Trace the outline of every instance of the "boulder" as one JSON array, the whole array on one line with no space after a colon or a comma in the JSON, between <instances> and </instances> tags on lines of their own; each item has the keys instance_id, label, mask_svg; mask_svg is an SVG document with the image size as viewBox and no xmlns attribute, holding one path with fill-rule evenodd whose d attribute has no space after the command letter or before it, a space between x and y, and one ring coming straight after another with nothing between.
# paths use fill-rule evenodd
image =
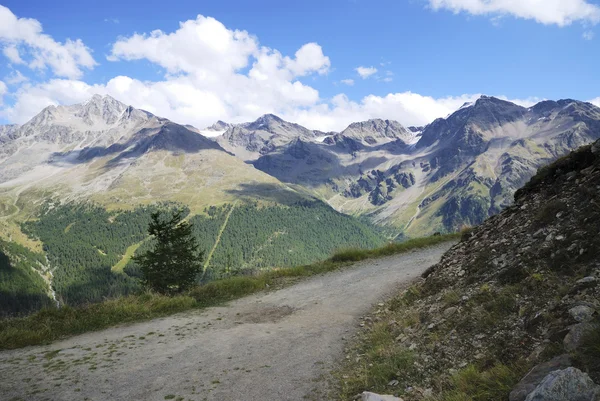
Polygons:
<instances>
[{"instance_id":1,"label":"boulder","mask_svg":"<svg viewBox=\"0 0 600 401\"><path fill-rule=\"evenodd\" d=\"M579 305L569 309L569 315L578 322L585 322L590 320L595 312L594 308L584 305Z\"/></svg>"},{"instance_id":2,"label":"boulder","mask_svg":"<svg viewBox=\"0 0 600 401\"><path fill-rule=\"evenodd\" d=\"M568 354L563 354L549 361L540 364L534 367L517 385L511 392L509 396L509 401L524 401L528 395L536 389L536 388L548 374L554 371L567 368L573 364Z\"/></svg>"},{"instance_id":3,"label":"boulder","mask_svg":"<svg viewBox=\"0 0 600 401\"><path fill-rule=\"evenodd\" d=\"M528 395L525 401L596 401L600 395L600 387L594 383L588 375L573 367L552 372L548 374L535 390Z\"/></svg>"},{"instance_id":4,"label":"boulder","mask_svg":"<svg viewBox=\"0 0 600 401\"><path fill-rule=\"evenodd\" d=\"M361 400L364 401L403 401L402 399L391 395L381 395L374 393L364 391L361 395Z\"/></svg>"}]
</instances>

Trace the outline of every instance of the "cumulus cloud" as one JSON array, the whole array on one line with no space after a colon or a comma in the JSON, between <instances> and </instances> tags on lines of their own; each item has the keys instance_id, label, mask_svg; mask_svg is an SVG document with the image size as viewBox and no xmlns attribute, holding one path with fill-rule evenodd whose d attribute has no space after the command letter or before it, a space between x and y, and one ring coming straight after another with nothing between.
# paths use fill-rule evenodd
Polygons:
<instances>
[{"instance_id":1,"label":"cumulus cloud","mask_svg":"<svg viewBox=\"0 0 600 401\"><path fill-rule=\"evenodd\" d=\"M319 101L316 97L301 107L292 106L275 109L267 109L251 104L240 104L238 108L226 102L218 94L200 89L192 82L190 77L183 77L157 82L144 82L125 76L117 76L103 85L90 85L82 81L61 79L54 79L42 84L33 85L27 84L17 91L15 104L0 114L12 122L24 123L48 105L69 104L83 102L95 94L108 94L126 103L180 123L189 123L201 128L210 125L219 119L230 122L240 122L251 121L267 112L274 112L289 121L301 124L311 129L340 131L353 122L375 118L395 119L406 125L424 125L440 117L446 117L467 102L472 102L478 99L482 94L468 94L437 98L410 92L391 93L384 96L368 95L358 101L352 101L344 94L338 94L328 101ZM508 99L504 96L497 97L512 101L525 107L529 107L541 100L537 98L521 99ZM254 99L258 101L261 96L257 93ZM600 105L600 98L595 101Z\"/></svg>"},{"instance_id":2,"label":"cumulus cloud","mask_svg":"<svg viewBox=\"0 0 600 401\"><path fill-rule=\"evenodd\" d=\"M6 7L0 5L0 46L2 46L3 54L14 64L27 64L30 68L40 70L50 68L55 75L70 78L80 78L83 73L82 68L92 69L96 64L89 50L80 39L74 40L68 39L63 43L57 42L50 36L43 33L42 25L36 19L18 18Z\"/></svg>"},{"instance_id":3,"label":"cumulus cloud","mask_svg":"<svg viewBox=\"0 0 600 401\"><path fill-rule=\"evenodd\" d=\"M19 51L15 45L8 45L3 48L3 54L8 58L11 63L16 64L24 64L24 62L21 58L19 52Z\"/></svg>"},{"instance_id":4,"label":"cumulus cloud","mask_svg":"<svg viewBox=\"0 0 600 401\"><path fill-rule=\"evenodd\" d=\"M600 97L598 97L596 98L589 101L589 102L599 107L600 107Z\"/></svg>"},{"instance_id":5,"label":"cumulus cloud","mask_svg":"<svg viewBox=\"0 0 600 401\"><path fill-rule=\"evenodd\" d=\"M355 82L354 81L353 79L342 79L340 82L343 84L350 86L353 86Z\"/></svg>"},{"instance_id":6,"label":"cumulus cloud","mask_svg":"<svg viewBox=\"0 0 600 401\"><path fill-rule=\"evenodd\" d=\"M117 76L103 83L91 85L81 80L53 78L43 83L21 81L20 86L11 93L11 105L0 110L0 117L16 123L24 123L48 105L69 104L83 102L95 94L108 94L125 103L183 124L192 124L201 129L219 120L235 123L251 121L266 113L272 113L314 129L329 130L341 130L354 121L375 118L395 119L406 125L423 125L439 117L445 117L466 102L475 100L479 95L434 98L410 92L390 93L384 96L369 95L358 101L350 100L343 92L330 99L321 99L318 90L300 81L304 77L326 75L332 64L318 44L308 43L302 46L291 56L261 45L256 37L245 31L231 30L213 18L199 16L195 19L182 22L177 30L170 33L155 31L148 34L136 34L118 39L113 45L109 58L114 61L147 60L164 69L164 78L154 81L144 81L124 75ZM366 77L378 73L375 67L359 67L356 72ZM17 82L21 74L16 72L3 80L8 83L11 76ZM384 71L379 79L391 78L393 73ZM349 86L355 80L347 79L339 82Z\"/></svg>"},{"instance_id":7,"label":"cumulus cloud","mask_svg":"<svg viewBox=\"0 0 600 401\"><path fill-rule=\"evenodd\" d=\"M360 66L356 68L355 69L355 70L359 75L362 79L366 79L378 72L377 68L373 67L368 67Z\"/></svg>"},{"instance_id":8,"label":"cumulus cloud","mask_svg":"<svg viewBox=\"0 0 600 401\"><path fill-rule=\"evenodd\" d=\"M600 20L600 7L585 0L502 0L428 0L429 5L433 10L448 9L455 13L465 12L474 15L487 15L493 17L508 15L518 18L533 20L544 25L552 25L565 26L577 22L588 24L597 24Z\"/></svg>"}]
</instances>

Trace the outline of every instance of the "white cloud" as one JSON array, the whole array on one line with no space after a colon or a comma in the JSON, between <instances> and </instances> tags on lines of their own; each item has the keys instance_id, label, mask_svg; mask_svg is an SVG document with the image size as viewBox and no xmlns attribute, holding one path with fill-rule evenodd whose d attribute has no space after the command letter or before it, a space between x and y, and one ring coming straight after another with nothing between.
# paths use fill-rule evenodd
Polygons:
<instances>
[{"instance_id":1,"label":"white cloud","mask_svg":"<svg viewBox=\"0 0 600 401\"><path fill-rule=\"evenodd\" d=\"M382 75L384 76L378 76L377 79L382 82L392 82L393 80L394 73L393 72L388 70Z\"/></svg>"},{"instance_id":2,"label":"white cloud","mask_svg":"<svg viewBox=\"0 0 600 401\"><path fill-rule=\"evenodd\" d=\"M326 131L343 129L353 122L375 118L395 119L406 125L424 125L439 117L445 117L467 102L472 102L479 98L481 94L469 94L437 98L410 92L392 93L385 96L368 95L358 102L349 100L345 94L337 94L328 102L319 101L318 96L308 100L301 108L289 103L278 109L267 103L261 104L247 103L232 104L228 103L225 96L201 89L188 77L180 77L159 82L144 82L124 76L117 76L103 85L89 85L81 81L56 79L37 85L26 84L15 93L16 100L15 104L0 114L11 122L24 123L48 105L80 103L88 99L95 93L108 94L123 102L167 118L179 123L189 123L201 128L209 125L220 119L229 122L240 122L251 121L268 112L274 112L289 121L298 123L310 128ZM509 100L528 108L542 99L537 98ZM261 100L265 97L257 91L252 98L248 93L244 94L248 102ZM508 100L504 95L497 97ZM600 97L595 102L600 105Z\"/></svg>"},{"instance_id":3,"label":"white cloud","mask_svg":"<svg viewBox=\"0 0 600 401\"><path fill-rule=\"evenodd\" d=\"M19 52L19 51L16 46L12 45L7 45L7 46L3 48L3 54L9 59L11 63L16 64L24 64L24 62L21 58Z\"/></svg>"},{"instance_id":4,"label":"white cloud","mask_svg":"<svg viewBox=\"0 0 600 401\"><path fill-rule=\"evenodd\" d=\"M309 43L302 46L295 54L295 59L286 58L285 62L288 69L293 72L295 76L303 76L315 72L322 75L328 72L330 65L330 61L328 57L324 56L322 49L317 43Z\"/></svg>"},{"instance_id":5,"label":"white cloud","mask_svg":"<svg viewBox=\"0 0 600 401\"><path fill-rule=\"evenodd\" d=\"M349 86L353 86L355 82L353 79L342 79L340 82L344 84Z\"/></svg>"},{"instance_id":6,"label":"white cloud","mask_svg":"<svg viewBox=\"0 0 600 401\"><path fill-rule=\"evenodd\" d=\"M3 105L3 98L4 96L8 91L6 84L2 81L0 81L0 106Z\"/></svg>"},{"instance_id":7,"label":"white cloud","mask_svg":"<svg viewBox=\"0 0 600 401\"><path fill-rule=\"evenodd\" d=\"M586 0L428 0L429 6L435 10L448 9L455 13L466 12L473 15L487 15L494 17L509 15L518 18L534 20L539 23L546 25L552 25L565 26L577 22L596 24L600 21L600 6L591 3Z\"/></svg>"},{"instance_id":8,"label":"white cloud","mask_svg":"<svg viewBox=\"0 0 600 401\"><path fill-rule=\"evenodd\" d=\"M355 69L355 70L359 75L362 79L366 79L378 72L377 68L373 67L366 67L360 66L356 68Z\"/></svg>"},{"instance_id":9,"label":"white cloud","mask_svg":"<svg viewBox=\"0 0 600 401\"><path fill-rule=\"evenodd\" d=\"M594 32L592 31L585 31L582 35L582 37L586 40L592 40L595 36Z\"/></svg>"},{"instance_id":10,"label":"white cloud","mask_svg":"<svg viewBox=\"0 0 600 401\"><path fill-rule=\"evenodd\" d=\"M598 97L596 98L589 101L589 102L597 106L598 107L600 107L600 97Z\"/></svg>"},{"instance_id":11,"label":"white cloud","mask_svg":"<svg viewBox=\"0 0 600 401\"><path fill-rule=\"evenodd\" d=\"M89 50L80 39L74 40L68 39L63 43L56 42L51 36L44 34L40 22L34 19L16 17L8 8L0 5L0 44L3 48L4 55L14 64L25 63L31 68L42 70L50 68L55 75L70 78L77 78L83 75L82 68L93 68L96 64Z\"/></svg>"},{"instance_id":12,"label":"white cloud","mask_svg":"<svg viewBox=\"0 0 600 401\"><path fill-rule=\"evenodd\" d=\"M166 33L160 30L153 31L149 34L135 34L127 38L122 38L113 45L109 61L146 59L164 68L171 74L182 73L193 73L199 76L227 74L247 66L249 56L256 53L258 49L257 40L245 31L229 30L216 19L199 15L196 20L190 20L180 23L179 29L172 33Z\"/></svg>"},{"instance_id":13,"label":"white cloud","mask_svg":"<svg viewBox=\"0 0 600 401\"><path fill-rule=\"evenodd\" d=\"M275 113L288 120L321 130L341 130L353 121L380 118L396 119L406 125L423 125L438 117L444 117L466 102L475 100L479 95L436 98L409 92L391 93L384 96L369 95L358 101L352 101L343 94L339 94L328 100L321 99L316 89L300 81L299 77L323 75L329 71L330 61L318 44L310 43L301 46L292 57L282 54L277 50L260 45L257 38L244 31L230 30L214 18L200 17L183 23L172 34L159 31L122 38L113 44L110 60L148 60L166 70L165 78L155 82L143 81L127 76L117 76L104 83L92 85L76 79L52 79L42 83L23 82L11 95L11 105L0 111L0 116L14 123L24 123L48 105L79 103L90 98L94 93L108 94L123 102L183 124L192 124L202 129L218 120L236 123L253 120L265 113ZM360 67L365 78L378 72L374 67ZM381 78L392 78L392 72L383 71ZM354 80L342 80L347 85Z\"/></svg>"},{"instance_id":14,"label":"white cloud","mask_svg":"<svg viewBox=\"0 0 600 401\"><path fill-rule=\"evenodd\" d=\"M25 77L21 72L17 70L13 70L11 73L4 78L5 82L10 85L17 85L21 83L25 82L29 80L29 78Z\"/></svg>"},{"instance_id":15,"label":"white cloud","mask_svg":"<svg viewBox=\"0 0 600 401\"><path fill-rule=\"evenodd\" d=\"M117 18L105 18L104 21L105 22L109 23L118 24L120 23L120 20Z\"/></svg>"}]
</instances>

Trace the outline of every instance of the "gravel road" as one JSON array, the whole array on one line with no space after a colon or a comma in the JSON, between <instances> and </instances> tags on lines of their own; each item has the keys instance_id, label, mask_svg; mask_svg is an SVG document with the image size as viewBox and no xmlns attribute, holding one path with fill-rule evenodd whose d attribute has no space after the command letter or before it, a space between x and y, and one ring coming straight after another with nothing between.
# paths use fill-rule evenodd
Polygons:
<instances>
[{"instance_id":1,"label":"gravel road","mask_svg":"<svg viewBox=\"0 0 600 401\"><path fill-rule=\"evenodd\" d=\"M283 289L261 293L231 302L225 305L76 336L50 345L0 352L0 399L5 400L199 400L237 401L324 400L327 374L343 356L345 342L356 330L359 317L369 312L373 305L417 277L428 267L436 263L452 243L446 243L434 247L380 259L361 262L342 270L313 277Z\"/></svg>"}]
</instances>

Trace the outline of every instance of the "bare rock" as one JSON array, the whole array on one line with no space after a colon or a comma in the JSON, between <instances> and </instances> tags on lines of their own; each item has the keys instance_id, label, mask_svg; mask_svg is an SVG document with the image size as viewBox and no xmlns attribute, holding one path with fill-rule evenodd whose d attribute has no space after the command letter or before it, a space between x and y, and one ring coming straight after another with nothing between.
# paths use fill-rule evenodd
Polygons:
<instances>
[{"instance_id":1,"label":"bare rock","mask_svg":"<svg viewBox=\"0 0 600 401\"><path fill-rule=\"evenodd\" d=\"M595 312L594 308L584 305L579 305L569 309L569 315L578 322L585 322L590 320Z\"/></svg>"},{"instance_id":2,"label":"bare rock","mask_svg":"<svg viewBox=\"0 0 600 401\"><path fill-rule=\"evenodd\" d=\"M526 397L525 401L596 401L600 394L600 387L594 383L588 375L573 367L552 372L546 376L537 388Z\"/></svg>"},{"instance_id":3,"label":"bare rock","mask_svg":"<svg viewBox=\"0 0 600 401\"><path fill-rule=\"evenodd\" d=\"M364 401L403 401L402 399L391 395L381 395L374 393L364 391L361 395L361 400Z\"/></svg>"},{"instance_id":4,"label":"bare rock","mask_svg":"<svg viewBox=\"0 0 600 401\"><path fill-rule=\"evenodd\" d=\"M554 371L564 369L572 365L571 359L568 354L563 354L549 361L540 364L534 367L517 385L511 392L509 396L509 401L524 401L529 394L533 392L536 388L544 379L548 374Z\"/></svg>"}]
</instances>

